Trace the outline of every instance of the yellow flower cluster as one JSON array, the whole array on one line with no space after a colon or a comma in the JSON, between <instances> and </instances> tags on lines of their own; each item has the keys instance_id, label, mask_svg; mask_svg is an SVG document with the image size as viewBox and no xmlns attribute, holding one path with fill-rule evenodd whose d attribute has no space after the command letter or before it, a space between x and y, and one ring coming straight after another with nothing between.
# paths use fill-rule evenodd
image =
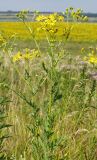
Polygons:
<instances>
[{"instance_id":1,"label":"yellow flower cluster","mask_svg":"<svg viewBox=\"0 0 97 160\"><path fill-rule=\"evenodd\" d=\"M97 64L97 55L91 55L89 58L89 62L92 63Z\"/></svg>"},{"instance_id":2,"label":"yellow flower cluster","mask_svg":"<svg viewBox=\"0 0 97 160\"><path fill-rule=\"evenodd\" d=\"M64 21L64 17L56 13L48 15L40 15L36 17L36 21L40 22L41 24L41 29L46 31L51 34L57 33L58 29L57 26L57 22L61 22Z\"/></svg>"},{"instance_id":3,"label":"yellow flower cluster","mask_svg":"<svg viewBox=\"0 0 97 160\"><path fill-rule=\"evenodd\" d=\"M85 61L93 64L97 64L97 55L96 50L94 50L92 49L90 53L86 56L84 58Z\"/></svg>"},{"instance_id":4,"label":"yellow flower cluster","mask_svg":"<svg viewBox=\"0 0 97 160\"><path fill-rule=\"evenodd\" d=\"M13 62L19 61L22 60L32 60L39 56L40 55L38 50L32 49L34 50L31 50L27 48L26 48L24 53L20 52L20 51L16 53L13 57Z\"/></svg>"}]
</instances>

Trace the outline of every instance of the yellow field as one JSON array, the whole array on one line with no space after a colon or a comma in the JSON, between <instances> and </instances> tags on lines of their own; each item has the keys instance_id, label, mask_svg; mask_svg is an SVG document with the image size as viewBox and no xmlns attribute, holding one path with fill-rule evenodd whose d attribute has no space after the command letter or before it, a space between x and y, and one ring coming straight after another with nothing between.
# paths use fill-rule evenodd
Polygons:
<instances>
[{"instance_id":1,"label":"yellow field","mask_svg":"<svg viewBox=\"0 0 97 160\"><path fill-rule=\"evenodd\" d=\"M73 28L71 33L70 40L79 41L97 41L97 24L95 23L77 23L71 24L70 22L70 25L73 25ZM31 38L31 36L25 25L21 22L0 22L0 32L2 32L2 31L7 35L11 35L15 33L17 34L18 38L26 40L25 39ZM44 37L44 33L42 32L38 32L37 30L39 26L39 22L28 22L28 26L29 24L31 28L34 32L34 35L39 39L45 38ZM66 27L66 23L64 22L60 22L59 24L58 22L59 32L57 33L58 35L58 37L62 37L62 30Z\"/></svg>"}]
</instances>

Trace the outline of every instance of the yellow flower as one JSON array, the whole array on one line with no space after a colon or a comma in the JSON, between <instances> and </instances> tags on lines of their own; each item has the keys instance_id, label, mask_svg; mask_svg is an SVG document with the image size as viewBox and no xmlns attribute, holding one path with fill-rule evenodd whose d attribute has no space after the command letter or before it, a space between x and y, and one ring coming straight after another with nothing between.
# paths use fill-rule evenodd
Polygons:
<instances>
[{"instance_id":1,"label":"yellow flower","mask_svg":"<svg viewBox=\"0 0 97 160\"><path fill-rule=\"evenodd\" d=\"M36 17L36 21L41 21L45 20L45 16L44 15L40 15Z\"/></svg>"},{"instance_id":2,"label":"yellow flower","mask_svg":"<svg viewBox=\"0 0 97 160\"><path fill-rule=\"evenodd\" d=\"M41 22L40 25L41 29L46 31L47 32L51 34L49 35L53 35L58 31L57 26L57 22L65 20L64 19L64 17L59 15L56 13L48 15L40 15L36 17L36 20L40 22Z\"/></svg>"},{"instance_id":3,"label":"yellow flower","mask_svg":"<svg viewBox=\"0 0 97 160\"><path fill-rule=\"evenodd\" d=\"M22 60L32 60L40 55L38 50L33 49L33 50L28 49L26 48L24 53L19 52L13 56L13 62L19 61Z\"/></svg>"},{"instance_id":4,"label":"yellow flower","mask_svg":"<svg viewBox=\"0 0 97 160\"><path fill-rule=\"evenodd\" d=\"M19 52L13 56L13 62L14 62L18 61L22 59L22 54L23 53Z\"/></svg>"},{"instance_id":5,"label":"yellow flower","mask_svg":"<svg viewBox=\"0 0 97 160\"><path fill-rule=\"evenodd\" d=\"M96 64L97 64L97 56L93 56L92 54L91 58L90 56L88 61L91 63Z\"/></svg>"},{"instance_id":6,"label":"yellow flower","mask_svg":"<svg viewBox=\"0 0 97 160\"><path fill-rule=\"evenodd\" d=\"M91 53L90 51L87 56L84 57L84 61L87 61L88 63L97 64L97 56L96 49L91 49Z\"/></svg>"},{"instance_id":7,"label":"yellow flower","mask_svg":"<svg viewBox=\"0 0 97 160\"><path fill-rule=\"evenodd\" d=\"M59 16L58 20L61 21L65 20L64 19L64 17L63 16Z\"/></svg>"}]
</instances>

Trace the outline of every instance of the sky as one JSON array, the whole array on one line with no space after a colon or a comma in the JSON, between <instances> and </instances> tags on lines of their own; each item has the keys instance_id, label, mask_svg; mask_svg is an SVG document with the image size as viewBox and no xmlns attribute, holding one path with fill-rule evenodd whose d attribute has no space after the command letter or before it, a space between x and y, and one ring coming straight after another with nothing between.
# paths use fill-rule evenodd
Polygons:
<instances>
[{"instance_id":1,"label":"sky","mask_svg":"<svg viewBox=\"0 0 97 160\"><path fill-rule=\"evenodd\" d=\"M40 11L65 11L65 8L70 7L79 8L83 9L84 12L90 12L97 13L97 0L0 0L0 11L6 11L8 10L17 11L25 9L33 11L37 10Z\"/></svg>"}]
</instances>

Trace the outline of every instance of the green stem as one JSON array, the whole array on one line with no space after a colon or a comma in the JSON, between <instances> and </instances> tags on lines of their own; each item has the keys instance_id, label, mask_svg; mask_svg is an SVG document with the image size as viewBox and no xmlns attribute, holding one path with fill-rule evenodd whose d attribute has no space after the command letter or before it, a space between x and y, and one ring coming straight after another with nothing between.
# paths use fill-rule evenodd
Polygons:
<instances>
[{"instance_id":1,"label":"green stem","mask_svg":"<svg viewBox=\"0 0 97 160\"><path fill-rule=\"evenodd\" d=\"M33 33L31 28L27 25L25 21L23 21L24 24L28 30L34 41L37 48L39 52L40 54L41 52L39 46L36 39L33 37Z\"/></svg>"},{"instance_id":2,"label":"green stem","mask_svg":"<svg viewBox=\"0 0 97 160\"><path fill-rule=\"evenodd\" d=\"M92 104L91 103L92 98L96 88L96 80L94 78L92 85L91 92L90 90L88 101L88 105Z\"/></svg>"}]
</instances>

